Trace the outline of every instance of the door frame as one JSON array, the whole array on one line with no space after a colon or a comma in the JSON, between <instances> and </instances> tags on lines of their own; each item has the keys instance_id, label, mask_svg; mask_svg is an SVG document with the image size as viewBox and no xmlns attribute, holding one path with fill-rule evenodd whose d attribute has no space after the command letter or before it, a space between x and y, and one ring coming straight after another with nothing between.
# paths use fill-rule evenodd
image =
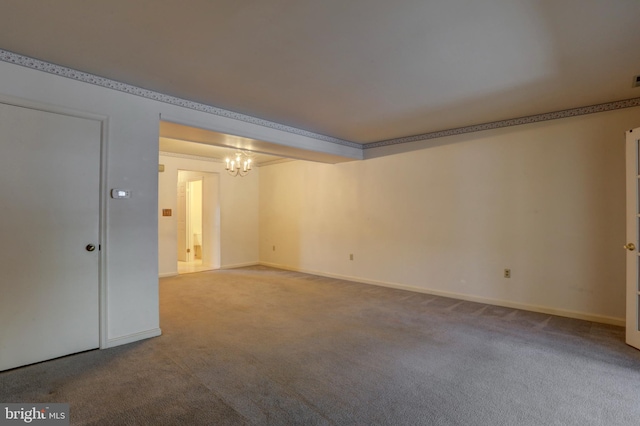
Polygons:
<instances>
[{"instance_id":1,"label":"door frame","mask_svg":"<svg viewBox=\"0 0 640 426\"><path fill-rule=\"evenodd\" d=\"M195 261L195 247L193 235L192 218L193 213L191 208L192 200L192 188L191 184L195 182L200 182L200 192L201 208L199 213L201 224L203 223L203 213L202 202L204 195L204 175L199 177L189 178L186 182L186 215L186 234L187 248L191 251L187 252L192 256L189 256L191 262ZM203 245L203 241L201 241L201 248ZM205 232L202 229L201 235Z\"/></svg>"},{"instance_id":2,"label":"door frame","mask_svg":"<svg viewBox=\"0 0 640 426\"><path fill-rule=\"evenodd\" d=\"M640 270L640 223L640 128L627 130L625 143L626 179L626 243L624 247L626 252L626 324L625 339L627 344L640 350Z\"/></svg>"},{"instance_id":3,"label":"door frame","mask_svg":"<svg viewBox=\"0 0 640 426\"><path fill-rule=\"evenodd\" d=\"M185 181L185 192L189 182L198 180L202 180L202 238L201 242L202 246L202 267L208 266L210 268L202 270L216 270L221 268L221 228L220 223L221 219L220 208L220 173L216 171L209 171L197 168L178 166L176 175L175 186L177 188L180 182L180 172L193 173L199 177L187 177ZM180 232L177 219L176 221L176 247ZM209 215L205 214L206 210L204 205L209 205L213 210ZM175 250L176 259L174 264L178 265L178 250ZM179 203L179 197L177 194L175 202ZM189 158L180 156L179 158L189 160ZM188 197L185 196L185 201L188 205ZM188 210L184 213L188 216ZM180 208L176 204L176 209Z\"/></svg>"},{"instance_id":4,"label":"door frame","mask_svg":"<svg viewBox=\"0 0 640 426\"><path fill-rule=\"evenodd\" d=\"M192 202L191 185L190 187L191 180L187 180L185 184L185 235L187 258L187 262L192 263L195 259L195 254L193 251L192 224L191 221L191 206Z\"/></svg>"},{"instance_id":5,"label":"door frame","mask_svg":"<svg viewBox=\"0 0 640 426\"><path fill-rule=\"evenodd\" d=\"M101 115L51 104L29 100L0 93L0 103L25 108L51 113L92 120L100 122L101 131L100 140L99 200L98 237L99 250L98 257L98 292L99 304L98 308L99 336L99 349L108 348L108 319L107 290L106 286L108 258L106 248L108 239L106 218L107 196L108 192L105 188L107 180L107 156L109 117L105 115Z\"/></svg>"}]
</instances>

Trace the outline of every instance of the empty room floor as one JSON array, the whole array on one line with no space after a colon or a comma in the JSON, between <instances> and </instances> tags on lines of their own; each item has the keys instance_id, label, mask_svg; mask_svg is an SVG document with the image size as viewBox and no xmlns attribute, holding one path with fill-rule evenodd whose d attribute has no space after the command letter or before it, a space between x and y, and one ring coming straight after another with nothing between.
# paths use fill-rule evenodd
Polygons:
<instances>
[{"instance_id":1,"label":"empty room floor","mask_svg":"<svg viewBox=\"0 0 640 426\"><path fill-rule=\"evenodd\" d=\"M541 314L256 266L247 268L196 273L160 279L162 336L107 350L87 352L0 373L0 402L70 402L72 424L263 424L518 425L560 424L565 425L637 425L640 418L640 352L624 344L624 328Z\"/></svg>"},{"instance_id":2,"label":"empty room floor","mask_svg":"<svg viewBox=\"0 0 640 426\"><path fill-rule=\"evenodd\" d=\"M203 262L200 258L195 260L186 262L178 261L178 274L192 273L206 271L214 269L213 267L207 265L203 265Z\"/></svg>"}]
</instances>

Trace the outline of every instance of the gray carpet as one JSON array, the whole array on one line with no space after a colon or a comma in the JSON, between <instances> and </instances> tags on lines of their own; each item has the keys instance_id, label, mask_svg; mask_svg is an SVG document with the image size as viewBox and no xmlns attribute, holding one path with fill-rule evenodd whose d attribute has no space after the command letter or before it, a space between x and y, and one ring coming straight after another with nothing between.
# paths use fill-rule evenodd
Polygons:
<instances>
[{"instance_id":1,"label":"gray carpet","mask_svg":"<svg viewBox=\"0 0 640 426\"><path fill-rule=\"evenodd\" d=\"M185 275L161 280L161 337L103 351L88 352L0 373L0 402L69 402L72 424L109 425L337 424L343 425L640 425L640 352L625 345L623 328L266 268L254 267Z\"/></svg>"}]
</instances>

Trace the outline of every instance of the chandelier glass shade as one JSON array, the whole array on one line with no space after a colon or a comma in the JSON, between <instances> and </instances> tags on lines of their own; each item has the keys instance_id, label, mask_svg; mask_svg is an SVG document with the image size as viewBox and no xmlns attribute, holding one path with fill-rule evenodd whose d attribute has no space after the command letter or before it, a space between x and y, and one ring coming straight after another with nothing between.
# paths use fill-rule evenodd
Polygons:
<instances>
[{"instance_id":1,"label":"chandelier glass shade","mask_svg":"<svg viewBox=\"0 0 640 426\"><path fill-rule=\"evenodd\" d=\"M225 168L230 175L243 177L247 175L252 168L252 159L245 153L240 151L235 153L235 156L232 158L226 158L226 168Z\"/></svg>"}]
</instances>

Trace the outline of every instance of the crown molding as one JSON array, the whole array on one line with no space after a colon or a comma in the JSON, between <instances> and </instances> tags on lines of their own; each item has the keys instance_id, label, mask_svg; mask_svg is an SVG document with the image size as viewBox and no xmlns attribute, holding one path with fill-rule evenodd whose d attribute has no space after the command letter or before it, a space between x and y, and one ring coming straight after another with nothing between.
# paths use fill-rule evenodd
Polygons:
<instances>
[{"instance_id":1,"label":"crown molding","mask_svg":"<svg viewBox=\"0 0 640 426\"><path fill-rule=\"evenodd\" d=\"M162 102L249 123L311 138L354 148L361 149L362 144L328 136L239 113L208 105L164 94L80 71L0 49L0 61L6 62L45 72L87 83Z\"/></svg>"},{"instance_id":2,"label":"crown molding","mask_svg":"<svg viewBox=\"0 0 640 426\"><path fill-rule=\"evenodd\" d=\"M378 141L363 144L316 133L212 106L164 94L91 74L0 49L0 61L6 62L49 73L153 100L262 126L294 134L362 150L414 142L424 141L444 137L534 123L640 106L640 97L569 109L479 124Z\"/></svg>"},{"instance_id":3,"label":"crown molding","mask_svg":"<svg viewBox=\"0 0 640 426\"><path fill-rule=\"evenodd\" d=\"M640 106L640 97L589 106L569 109L554 112L539 114L475 125L461 127L416 135L397 138L374 142L363 145L363 149L368 149L412 142L416 142L462 134L522 125L590 114L627 108Z\"/></svg>"}]
</instances>

